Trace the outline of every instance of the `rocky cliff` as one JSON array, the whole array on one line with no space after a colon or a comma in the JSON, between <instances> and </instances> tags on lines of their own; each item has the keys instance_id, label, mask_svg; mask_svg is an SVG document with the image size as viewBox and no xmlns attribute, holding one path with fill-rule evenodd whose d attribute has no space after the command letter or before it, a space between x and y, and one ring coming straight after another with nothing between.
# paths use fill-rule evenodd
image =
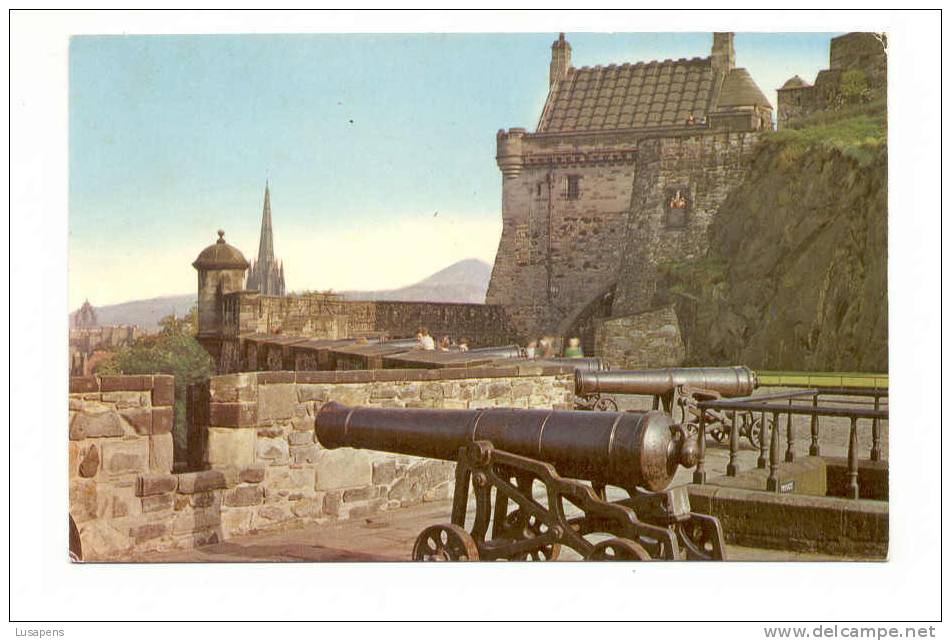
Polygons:
<instances>
[{"instance_id":1,"label":"rocky cliff","mask_svg":"<svg viewBox=\"0 0 951 641\"><path fill-rule=\"evenodd\" d=\"M799 132L777 132L759 144L749 175L721 204L709 233L710 250L702 260L664 264L654 305L675 304L687 345L687 364L745 364L759 369L827 371L831 370L887 372L887 159L883 118L863 116L864 121L837 123Z\"/></svg>"}]
</instances>

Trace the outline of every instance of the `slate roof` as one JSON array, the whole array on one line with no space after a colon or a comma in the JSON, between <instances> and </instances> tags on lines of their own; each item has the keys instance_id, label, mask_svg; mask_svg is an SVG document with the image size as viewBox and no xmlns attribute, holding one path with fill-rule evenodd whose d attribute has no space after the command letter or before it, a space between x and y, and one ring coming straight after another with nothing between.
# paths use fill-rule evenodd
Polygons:
<instances>
[{"instance_id":1,"label":"slate roof","mask_svg":"<svg viewBox=\"0 0 951 641\"><path fill-rule=\"evenodd\" d=\"M716 75L711 64L711 57L631 64L575 68L569 68L565 78L557 82L550 92L537 129L538 132L592 131L676 125L683 125L690 114L699 122L709 112L716 89Z\"/></svg>"}]
</instances>

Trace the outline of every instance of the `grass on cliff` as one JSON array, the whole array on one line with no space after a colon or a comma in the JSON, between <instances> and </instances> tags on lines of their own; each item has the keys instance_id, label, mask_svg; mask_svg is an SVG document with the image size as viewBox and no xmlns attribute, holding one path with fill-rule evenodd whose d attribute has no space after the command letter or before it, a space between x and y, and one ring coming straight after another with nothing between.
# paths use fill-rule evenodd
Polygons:
<instances>
[{"instance_id":1,"label":"grass on cliff","mask_svg":"<svg viewBox=\"0 0 951 641\"><path fill-rule=\"evenodd\" d=\"M783 144L785 160L793 162L803 153L810 148L836 149L864 166L874 161L887 144L887 119L884 101L878 101L838 111L819 112L793 122L790 127L770 133L767 140Z\"/></svg>"}]
</instances>

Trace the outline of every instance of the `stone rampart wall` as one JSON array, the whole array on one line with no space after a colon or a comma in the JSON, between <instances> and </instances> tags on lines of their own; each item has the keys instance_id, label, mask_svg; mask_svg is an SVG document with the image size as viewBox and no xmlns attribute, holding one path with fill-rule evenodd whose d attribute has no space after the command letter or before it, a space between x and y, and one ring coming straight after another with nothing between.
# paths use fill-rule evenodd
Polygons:
<instances>
[{"instance_id":1,"label":"stone rampart wall","mask_svg":"<svg viewBox=\"0 0 951 641\"><path fill-rule=\"evenodd\" d=\"M72 379L70 398L70 512L78 526L86 560L117 560L137 558L149 551L191 547L221 541L237 535L368 516L378 512L426 501L451 497L454 463L347 448L326 451L314 439L314 413L326 402L385 407L479 408L497 406L567 408L572 396L572 371L568 368L531 366L505 368L315 372L264 372L223 375L210 378L207 424L195 426L206 470L172 475L170 430L171 376L133 376ZM159 441L168 435L167 460Z\"/></svg>"},{"instance_id":2,"label":"stone rampart wall","mask_svg":"<svg viewBox=\"0 0 951 641\"><path fill-rule=\"evenodd\" d=\"M677 315L671 306L660 309L624 317L615 317L602 320L595 326L595 352L602 357L606 365L614 369L637 369L657 367L674 367L682 365L685 355L685 348L679 327Z\"/></svg>"}]
</instances>

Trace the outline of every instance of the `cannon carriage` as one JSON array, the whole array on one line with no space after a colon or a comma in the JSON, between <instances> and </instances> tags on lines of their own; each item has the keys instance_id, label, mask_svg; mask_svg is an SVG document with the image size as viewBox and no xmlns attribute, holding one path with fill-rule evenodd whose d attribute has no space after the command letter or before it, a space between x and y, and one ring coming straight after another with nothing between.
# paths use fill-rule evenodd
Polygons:
<instances>
[{"instance_id":1,"label":"cannon carriage","mask_svg":"<svg viewBox=\"0 0 951 641\"><path fill-rule=\"evenodd\" d=\"M475 410L405 409L349 407L332 402L322 406L315 419L316 439L326 448L355 447L457 462L450 522L427 527L417 539L412 552L413 560L555 560L566 546L587 560L718 560L724 558L723 534L717 518L691 511L685 487L667 489L678 467L696 465L698 444L665 414L657 411L620 413L494 408ZM626 498L608 500L609 485L626 491Z\"/></svg>"}]
</instances>

